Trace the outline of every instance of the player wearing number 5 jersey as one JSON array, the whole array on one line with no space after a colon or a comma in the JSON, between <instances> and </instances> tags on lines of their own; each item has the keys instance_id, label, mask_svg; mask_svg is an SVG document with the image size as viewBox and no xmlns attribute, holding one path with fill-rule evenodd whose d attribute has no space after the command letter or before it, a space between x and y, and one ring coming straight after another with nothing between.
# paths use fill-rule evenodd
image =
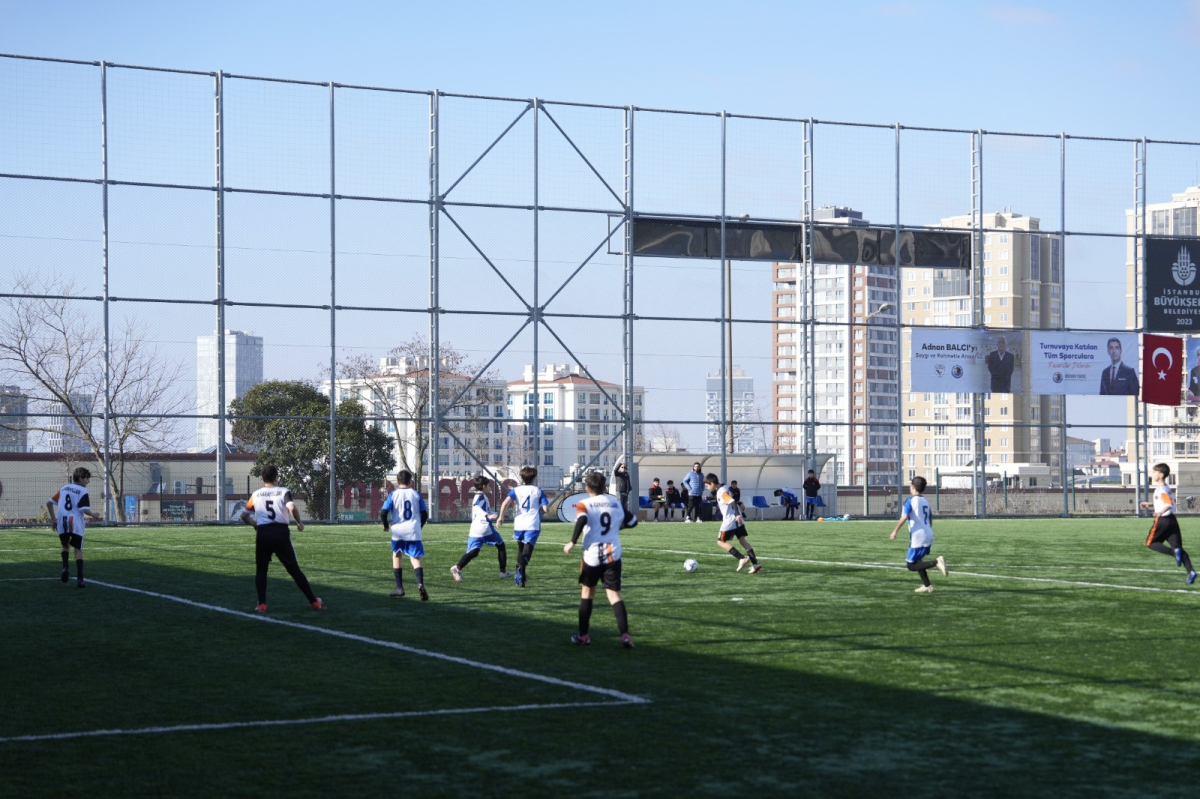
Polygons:
<instances>
[{"instance_id":1,"label":"player wearing number 5 jersey","mask_svg":"<svg viewBox=\"0 0 1200 799\"><path fill-rule=\"evenodd\" d=\"M502 526L505 512L510 505L514 506L513 539L518 542L517 569L514 579L516 585L523 588L527 586L527 567L541 531L541 516L548 506L548 500L540 488L534 484L538 474L537 469L531 466L525 466L519 472L524 485L512 488L500 508L498 514L497 527Z\"/></svg>"},{"instance_id":2,"label":"player wearing number 5 jersey","mask_svg":"<svg viewBox=\"0 0 1200 799\"><path fill-rule=\"evenodd\" d=\"M278 485L278 469L273 465L265 465L262 470L263 487L253 493L240 515L241 520L256 529L256 585L258 600L256 611L262 613L267 612L266 595L268 569L273 555L277 557L315 610L325 609L322 600L315 595L298 563L290 535L289 522L294 520L299 531L304 531L304 525L296 509L290 489Z\"/></svg>"},{"instance_id":3,"label":"player wearing number 5 jersey","mask_svg":"<svg viewBox=\"0 0 1200 799\"><path fill-rule=\"evenodd\" d=\"M900 527L907 521L910 534L910 545L906 557L907 568L918 573L922 581L922 586L914 590L918 593L933 593L933 587L927 573L929 569L935 567L944 575L948 574L944 556L938 556L934 561L923 561L924 557L930 554L933 542L932 515L929 501L922 496L928 481L918 476L913 478L910 487L910 497L906 500L901 514L889 538L894 540Z\"/></svg>"},{"instance_id":4,"label":"player wearing number 5 jersey","mask_svg":"<svg viewBox=\"0 0 1200 799\"><path fill-rule=\"evenodd\" d=\"M599 472L591 472L584 481L589 496L576 505L577 518L571 541L564 546L564 552L568 554L583 535L583 557L580 567L581 601L579 611L579 633L571 637L572 644L590 645L589 627L596 584L602 583L615 616L622 644L625 648L633 648L633 643L629 634L626 608L621 593L621 548L619 530L624 527L634 527L637 523L637 516L629 512L616 496L605 493L605 476Z\"/></svg>"},{"instance_id":5,"label":"player wearing number 5 jersey","mask_svg":"<svg viewBox=\"0 0 1200 799\"><path fill-rule=\"evenodd\" d=\"M64 486L45 503L49 514L51 528L57 532L62 546L61 556L62 562L61 582L69 583L70 573L68 563L69 547L74 549L77 573L77 588L86 588L83 573L83 540L85 529L85 515L98 521L101 517L90 510L90 499L87 487L91 477L89 469L78 467L72 473L72 482Z\"/></svg>"},{"instance_id":6,"label":"player wearing number 5 jersey","mask_svg":"<svg viewBox=\"0 0 1200 799\"><path fill-rule=\"evenodd\" d=\"M402 555L407 555L413 568L418 587L418 593L422 601L428 600L428 594L424 585L422 559L425 555L420 530L428 519L427 506L421 494L412 487L412 473L406 470L402 470L397 473L398 488L391 492L382 506L380 516L385 530L390 531L392 542L392 562L395 586L388 596L397 597L405 596L402 577Z\"/></svg>"}]
</instances>

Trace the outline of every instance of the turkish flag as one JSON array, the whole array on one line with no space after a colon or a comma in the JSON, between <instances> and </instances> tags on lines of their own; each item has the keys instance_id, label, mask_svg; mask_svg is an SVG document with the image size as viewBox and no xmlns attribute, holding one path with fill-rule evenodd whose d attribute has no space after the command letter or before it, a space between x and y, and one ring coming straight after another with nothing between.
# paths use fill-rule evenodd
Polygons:
<instances>
[{"instance_id":1,"label":"turkish flag","mask_svg":"<svg viewBox=\"0 0 1200 799\"><path fill-rule=\"evenodd\" d=\"M1142 339L1142 398L1144 402L1158 405L1177 406L1181 404L1184 359L1182 338L1143 334Z\"/></svg>"}]
</instances>

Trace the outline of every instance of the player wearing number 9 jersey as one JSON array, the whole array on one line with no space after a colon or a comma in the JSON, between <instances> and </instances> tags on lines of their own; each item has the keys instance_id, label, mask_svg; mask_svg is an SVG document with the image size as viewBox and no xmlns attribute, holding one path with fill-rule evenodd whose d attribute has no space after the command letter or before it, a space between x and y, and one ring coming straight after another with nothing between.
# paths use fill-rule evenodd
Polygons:
<instances>
[{"instance_id":1,"label":"player wearing number 9 jersey","mask_svg":"<svg viewBox=\"0 0 1200 799\"><path fill-rule=\"evenodd\" d=\"M304 525L296 509L290 489L278 485L278 468L269 464L262 468L263 487L253 492L240 516L243 521L256 529L256 588L258 597L257 612L267 612L266 595L268 571L272 556L277 557L315 610L325 609L322 600L315 595L298 563L290 535L290 522L294 520L299 531L304 531Z\"/></svg>"},{"instance_id":2,"label":"player wearing number 9 jersey","mask_svg":"<svg viewBox=\"0 0 1200 799\"><path fill-rule=\"evenodd\" d=\"M428 600L428 594L424 585L422 559L425 555L420 530L428 519L427 506L421 494L412 487L412 474L407 470L400 470L397 474L398 487L389 494L381 509L380 518L386 531L390 531L392 542L392 563L395 586L388 596L397 597L405 596L402 577L402 554L409 557L418 586L418 592L422 601Z\"/></svg>"},{"instance_id":3,"label":"player wearing number 9 jersey","mask_svg":"<svg viewBox=\"0 0 1200 799\"><path fill-rule=\"evenodd\" d=\"M577 518L571 541L564 546L564 552L569 554L582 534L583 538L583 557L580 567L581 601L579 611L579 633L571 638L572 644L585 645L590 643L589 629L595 586L602 582L613 610L624 648L632 648L633 644L629 634L626 608L621 593L621 549L619 529L637 526L637 516L629 512L614 495L605 493L606 484L603 473L591 472L584 481L589 496L576 505Z\"/></svg>"},{"instance_id":4,"label":"player wearing number 9 jersey","mask_svg":"<svg viewBox=\"0 0 1200 799\"><path fill-rule=\"evenodd\" d=\"M933 587L927 573L929 569L935 567L944 575L948 574L944 556L940 556L931 561L922 560L930 553L933 544L932 515L930 503L922 496L928 482L922 477L914 477L910 485L910 497L906 500L899 518L889 538L894 540L900 527L907 521L910 534L910 545L906 557L907 568L918 573L922 581L922 586L916 589L916 593L932 593Z\"/></svg>"}]
</instances>

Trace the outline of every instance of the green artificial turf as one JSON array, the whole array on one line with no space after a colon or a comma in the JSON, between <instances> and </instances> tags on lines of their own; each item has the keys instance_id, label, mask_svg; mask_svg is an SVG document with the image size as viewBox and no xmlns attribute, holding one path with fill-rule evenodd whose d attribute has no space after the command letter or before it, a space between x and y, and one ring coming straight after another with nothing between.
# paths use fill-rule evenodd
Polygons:
<instances>
[{"instance_id":1,"label":"green artificial turf","mask_svg":"<svg viewBox=\"0 0 1200 799\"><path fill-rule=\"evenodd\" d=\"M933 572L934 594L914 595L918 577L903 570L907 535L888 541L891 522L749 522L750 539L766 568L752 577L715 546L716 524L649 524L623 532L625 593L635 650L623 650L603 593L596 600L590 647L572 647L578 604L578 556L560 550L570 528L547 523L523 589L498 578L494 550L486 548L456 585L447 571L465 549L465 524L430 525L425 532L428 602L420 603L406 562L407 598L393 600L388 537L376 526L310 527L293 535L300 563L329 610L313 612L277 562L271 570L268 618L301 626L272 623L254 615L253 532L247 527L88 529L86 591L59 582L58 543L50 530L0 530L0 597L7 612L0 632L0 773L5 795L571 795L1034 795L1195 796L1200 779L1199 583L1191 589L1172 559L1144 549L1145 519L941 520L935 520L935 553L948 557L950 577ZM121 733L24 741L20 737L103 731ZM233 722L304 721L274 726L225 727ZM697 574L682 572L687 556L701 561ZM1200 533L1184 518L1184 544Z\"/></svg>"}]
</instances>

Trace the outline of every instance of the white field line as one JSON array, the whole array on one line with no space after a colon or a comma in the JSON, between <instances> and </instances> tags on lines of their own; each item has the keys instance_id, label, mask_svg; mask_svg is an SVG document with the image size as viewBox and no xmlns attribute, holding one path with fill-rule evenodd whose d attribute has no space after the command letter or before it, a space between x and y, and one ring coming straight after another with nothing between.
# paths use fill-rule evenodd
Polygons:
<instances>
[{"instance_id":1,"label":"white field line","mask_svg":"<svg viewBox=\"0 0 1200 799\"><path fill-rule=\"evenodd\" d=\"M990 574L957 570L953 563L948 563L951 578L961 576L988 579L1030 582L1148 592L1186 594L1200 596L1200 589L1175 589L1138 586L1015 575ZM760 561L788 562L793 563L902 571L907 572L907 568L899 565L844 561L830 561L777 557L759 557ZM636 550L701 557L725 558L730 556L719 553L623 546L622 549Z\"/></svg>"},{"instance_id":2,"label":"white field line","mask_svg":"<svg viewBox=\"0 0 1200 799\"><path fill-rule=\"evenodd\" d=\"M6 578L0 579L0 582L15 582L38 581L42 581L55 580L60 578L46 577L26 577L22 578Z\"/></svg>"},{"instance_id":3,"label":"white field line","mask_svg":"<svg viewBox=\"0 0 1200 799\"><path fill-rule=\"evenodd\" d=\"M197 608L261 622L312 632L352 641L391 649L473 668L495 672L514 677L611 697L621 702L633 704L648 703L647 699L619 691L481 662L384 640L371 638L338 630L284 620L257 613L250 613L199 602L176 596L89 579L89 585L105 587L171 601Z\"/></svg>"},{"instance_id":4,"label":"white field line","mask_svg":"<svg viewBox=\"0 0 1200 799\"><path fill-rule=\"evenodd\" d=\"M0 743L27 742L124 735L138 735L221 730L244 728L271 727L380 720L449 715L462 715L495 712L514 712L592 707L612 707L628 704L636 704L648 701L639 699L635 702L607 701L568 703L527 704L512 706L467 708L401 712L333 715L307 718L175 725L127 729L106 729L60 733L0 737Z\"/></svg>"}]
</instances>

